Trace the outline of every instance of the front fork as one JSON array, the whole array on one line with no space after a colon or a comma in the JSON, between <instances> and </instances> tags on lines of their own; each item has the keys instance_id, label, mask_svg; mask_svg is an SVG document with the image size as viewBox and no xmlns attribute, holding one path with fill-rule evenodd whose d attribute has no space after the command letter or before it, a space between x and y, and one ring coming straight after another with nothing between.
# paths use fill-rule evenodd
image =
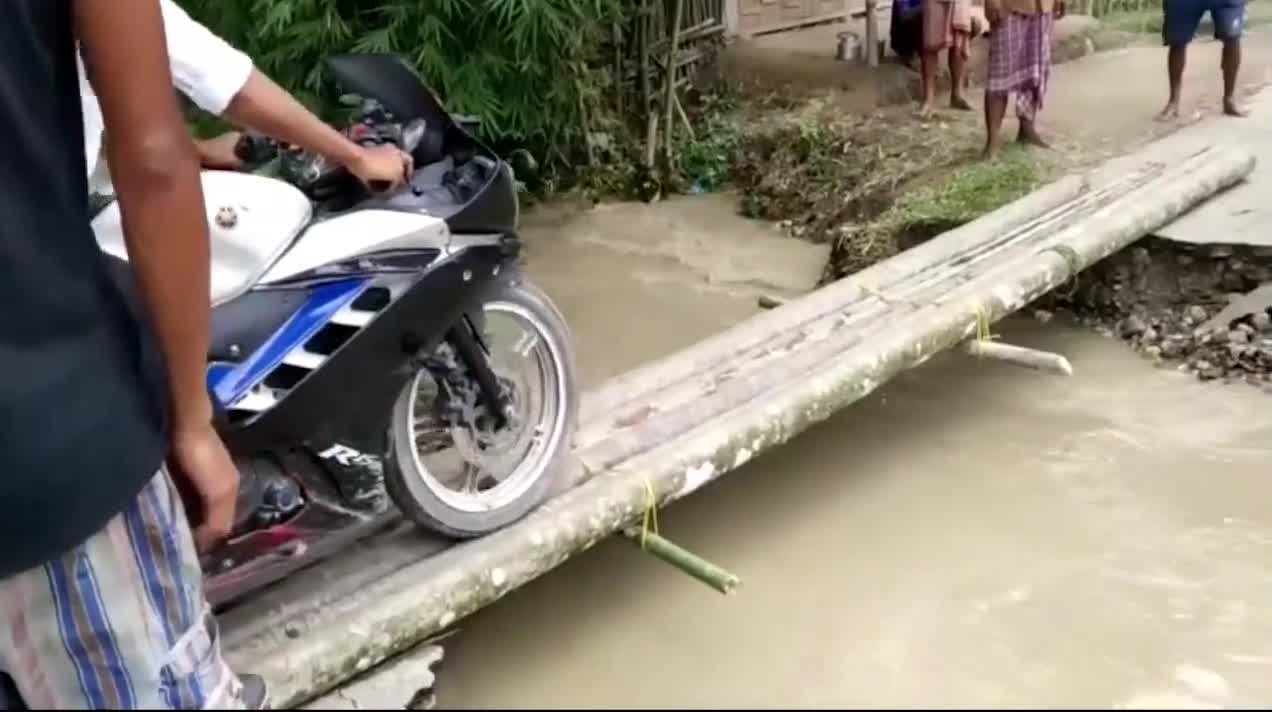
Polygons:
<instances>
[{"instance_id":1,"label":"front fork","mask_svg":"<svg viewBox=\"0 0 1272 712\"><path fill-rule=\"evenodd\" d=\"M448 331L447 339L455 350L457 357L467 369L479 387L497 428L502 428L507 425L510 409L510 405L497 376L489 364L488 347L484 342L484 314L480 312L468 315Z\"/></svg>"}]
</instances>

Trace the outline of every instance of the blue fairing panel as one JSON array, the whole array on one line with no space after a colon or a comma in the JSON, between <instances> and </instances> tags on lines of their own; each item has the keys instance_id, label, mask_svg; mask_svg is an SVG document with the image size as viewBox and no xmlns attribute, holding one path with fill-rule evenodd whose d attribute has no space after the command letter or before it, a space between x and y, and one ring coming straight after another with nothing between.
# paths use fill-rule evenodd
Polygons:
<instances>
[{"instance_id":1,"label":"blue fairing panel","mask_svg":"<svg viewBox=\"0 0 1272 712\"><path fill-rule=\"evenodd\" d=\"M222 407L228 408L250 391L283 362L287 355L307 342L342 309L352 303L367 288L369 279L349 279L321 285L312 291L303 305L264 344L241 363L231 365L220 363L210 365L207 374L210 389Z\"/></svg>"}]
</instances>

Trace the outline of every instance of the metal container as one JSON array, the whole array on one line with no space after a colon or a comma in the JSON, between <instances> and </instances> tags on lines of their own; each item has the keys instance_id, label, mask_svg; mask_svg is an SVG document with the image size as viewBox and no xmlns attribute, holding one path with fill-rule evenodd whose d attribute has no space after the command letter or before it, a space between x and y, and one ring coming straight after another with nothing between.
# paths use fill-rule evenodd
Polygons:
<instances>
[{"instance_id":1,"label":"metal container","mask_svg":"<svg viewBox=\"0 0 1272 712\"><path fill-rule=\"evenodd\" d=\"M836 56L839 61L849 62L862 60L863 54L863 48L861 40L858 34L852 31L845 30L837 34L838 42Z\"/></svg>"}]
</instances>

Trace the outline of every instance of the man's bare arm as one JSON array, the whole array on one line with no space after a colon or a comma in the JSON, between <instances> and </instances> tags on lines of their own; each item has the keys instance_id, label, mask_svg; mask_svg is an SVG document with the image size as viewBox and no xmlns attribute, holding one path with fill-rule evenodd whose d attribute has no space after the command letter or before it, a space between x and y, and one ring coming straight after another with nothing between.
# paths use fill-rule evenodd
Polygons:
<instances>
[{"instance_id":1,"label":"man's bare arm","mask_svg":"<svg viewBox=\"0 0 1272 712\"><path fill-rule=\"evenodd\" d=\"M77 33L94 70L93 81L107 129L107 153L118 198L128 253L165 357L172 394L175 427L210 422L212 414L206 383L206 356L209 337L209 310L210 248L197 154L180 114L169 71L162 17L157 0L75 0Z\"/></svg>"},{"instance_id":2,"label":"man's bare arm","mask_svg":"<svg viewBox=\"0 0 1272 712\"><path fill-rule=\"evenodd\" d=\"M128 255L165 361L171 406L171 464L174 476L191 485L203 504L194 534L201 549L208 549L232 527L238 479L237 470L212 426L212 408L205 377L210 318L210 244L196 153L179 111L172 84L159 0L74 0L77 36L94 70L92 80L106 124L107 153L120 210Z\"/></svg>"},{"instance_id":3,"label":"man's bare arm","mask_svg":"<svg viewBox=\"0 0 1272 712\"><path fill-rule=\"evenodd\" d=\"M222 114L233 122L314 152L339 165L366 181L381 181L393 185L405 180L413 169L410 156L385 147L372 151L353 142L318 118L291 95L259 70L253 69L246 83Z\"/></svg>"},{"instance_id":4,"label":"man's bare arm","mask_svg":"<svg viewBox=\"0 0 1272 712\"><path fill-rule=\"evenodd\" d=\"M360 147L315 116L289 93L258 70L253 69L245 85L229 104L223 115L237 124L306 148L340 165L354 167L365 155Z\"/></svg>"}]
</instances>

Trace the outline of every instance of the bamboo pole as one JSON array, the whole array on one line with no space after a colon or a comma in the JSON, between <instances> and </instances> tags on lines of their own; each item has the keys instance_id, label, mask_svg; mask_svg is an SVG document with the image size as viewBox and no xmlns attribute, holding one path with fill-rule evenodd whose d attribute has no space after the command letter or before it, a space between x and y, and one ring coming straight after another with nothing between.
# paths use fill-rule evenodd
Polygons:
<instances>
[{"instance_id":1,"label":"bamboo pole","mask_svg":"<svg viewBox=\"0 0 1272 712\"><path fill-rule=\"evenodd\" d=\"M649 7L650 0L641 0L639 12L637 20L638 24L639 48L639 67L642 99L643 103L642 109L648 111L653 99L653 92L650 68L650 42L649 33L650 17L651 13Z\"/></svg>"},{"instance_id":2,"label":"bamboo pole","mask_svg":"<svg viewBox=\"0 0 1272 712\"><path fill-rule=\"evenodd\" d=\"M653 168L656 158L658 131L658 123L659 119L656 111L650 110L647 115L646 138L645 149L643 159L646 168Z\"/></svg>"},{"instance_id":3,"label":"bamboo pole","mask_svg":"<svg viewBox=\"0 0 1272 712\"><path fill-rule=\"evenodd\" d=\"M293 606L266 612L269 624L228 651L232 666L264 675L281 707L294 707L437 632L564 562L572 555L631 525L647 507L652 490L657 507L688 495L761 452L776 447L877 388L893 376L970 337L981 318L991 323L1070 279L1073 274L1173 220L1209 196L1236 183L1254 169L1252 156L1229 150L1212 150L1179 164L1165 165L1152 185L1061 229L1056 238L1066 249L1043 249L963 283L940 302L928 304L809 370L790 364L771 370L769 383L744 405L682 431L661 446L598 476L550 501L519 522L476 541L464 542L427 559L403 563L339 600L317 608ZM779 310L755 315L791 314L798 302Z\"/></svg>"},{"instance_id":4,"label":"bamboo pole","mask_svg":"<svg viewBox=\"0 0 1272 712\"><path fill-rule=\"evenodd\" d=\"M879 65L879 51L878 47L879 37L879 30L877 20L877 0L865 0L865 41L866 47L865 52L868 66L875 67Z\"/></svg>"},{"instance_id":5,"label":"bamboo pole","mask_svg":"<svg viewBox=\"0 0 1272 712\"><path fill-rule=\"evenodd\" d=\"M985 235L1009 234L1038 220L1039 215L1052 211L1082 195L1087 186L1082 177L1070 175L1013 203L945 234L944 239L930 240L897 256L859 272L855 281L843 280L818 290L789 305L783 314L765 313L714 335L684 350L651 362L610 380L583 399L581 421L603 422L605 414L616 410L639 394L653 392L685 379L705 372L741 352L759 348L771 341L776 333L801 328L831 317L859 296L858 282L883 286L906 277L920 265L948 260Z\"/></svg>"},{"instance_id":6,"label":"bamboo pole","mask_svg":"<svg viewBox=\"0 0 1272 712\"><path fill-rule=\"evenodd\" d=\"M583 133L583 143L584 143L587 165L592 166L596 164L596 155L592 135L589 117L586 106L581 86L576 84L577 98L577 106L580 118L580 123Z\"/></svg>"},{"instance_id":7,"label":"bamboo pole","mask_svg":"<svg viewBox=\"0 0 1272 712\"><path fill-rule=\"evenodd\" d=\"M670 43L667 51L666 70L664 75L665 87L663 127L665 147L665 157L668 170L673 170L675 163L674 136L674 106L677 100L676 95L676 69L675 58L679 47L680 25L685 0L674 0L671 29Z\"/></svg>"},{"instance_id":8,"label":"bamboo pole","mask_svg":"<svg viewBox=\"0 0 1272 712\"><path fill-rule=\"evenodd\" d=\"M1064 376L1073 376L1073 369L1067 358L1058 354L987 340L974 339L964 344L964 350L973 357L997 360L1023 367Z\"/></svg>"},{"instance_id":9,"label":"bamboo pole","mask_svg":"<svg viewBox=\"0 0 1272 712\"><path fill-rule=\"evenodd\" d=\"M614 59L614 83L616 95L617 111L619 116L626 116L626 89L624 79L625 74L624 61L624 51L623 36L619 23L615 22L611 24L611 41L613 45Z\"/></svg>"},{"instance_id":10,"label":"bamboo pole","mask_svg":"<svg viewBox=\"0 0 1272 712\"><path fill-rule=\"evenodd\" d=\"M690 141L694 141L696 137L695 131L689 118L688 117L678 96L673 93L672 97L675 105L676 114L684 128L687 136Z\"/></svg>"},{"instance_id":11,"label":"bamboo pole","mask_svg":"<svg viewBox=\"0 0 1272 712\"><path fill-rule=\"evenodd\" d=\"M649 553L725 595L731 595L741 583L740 577L700 557L668 540L657 533L645 531L637 527L628 527L622 532L625 537Z\"/></svg>"},{"instance_id":12,"label":"bamboo pole","mask_svg":"<svg viewBox=\"0 0 1272 712\"><path fill-rule=\"evenodd\" d=\"M1123 205L1131 195L1143 201L1153 201L1170 179L1188 179L1188 171L1195 170L1202 158L1194 157L1164 172L1152 171L1152 179L1137 190L1122 193L1099 210L1071 222L1052 226L1050 239L1029 242L970 273L964 265L958 272L950 272L932 288L904 300L870 298L870 303L857 307L865 315L855 319L843 315L820 327L793 334L771 333L767 347L748 361L733 360L717 364L714 370L701 377L683 380L655 397L638 400L639 408L658 413L658 418L642 418L637 425L625 425L630 413L618 409L609 422L594 430L581 430L576 440L576 452L588 472L598 472L657 447L693 425L743 406L759 388L774 381L774 370L794 369L812 371L825 361L840 358L843 352L863 346L933 304L941 304L957 298L960 281L974 286L987 279L1010 279L1002 273L1018 268L1019 263L1033 258L1038 251L1060 247L1066 255L1072 228L1091 224L1091 220ZM860 284L853 276L841 281ZM871 293L880 293L873 286L868 288Z\"/></svg>"},{"instance_id":13,"label":"bamboo pole","mask_svg":"<svg viewBox=\"0 0 1272 712\"><path fill-rule=\"evenodd\" d=\"M758 340L752 347L722 354L701 373L681 373L679 380L672 377L671 370L655 373L661 384L655 389L646 381L636 381L633 387L642 389L608 411L608 417L589 420L576 436L576 449L591 471L650 446L660 435L634 431L621 425L635 411L657 410L664 413L688 406L696 410L691 417L708 417L707 409L728 409L744 400L750 382L765 379L764 371L774 363L793 359L815 363L820 358L833 358L833 350L844 346L840 342L817 346L827 353L810 353L805 345L824 342L837 332L841 339L856 340L895 304L931 303L944 298L954 274L965 280L1014 255L1029 255L1047 241L1047 237L1091 211L1143 186L1157 175L1157 168L1149 166L1109 185L1081 194L1076 198L1010 230L962 235L958 230L933 241L958 245L955 250L930 253L941 258L922 262L909 252L924 252L921 247L893 258L789 305L782 316L756 318L735 328L735 343L753 336ZM844 288L847 296L829 311L804 320L804 310L824 292ZM669 434L678 424L663 418L659 421ZM765 324L759 335L744 330ZM716 374L722 371L731 375L721 382ZM583 401L586 409L593 402L591 396Z\"/></svg>"},{"instance_id":14,"label":"bamboo pole","mask_svg":"<svg viewBox=\"0 0 1272 712\"><path fill-rule=\"evenodd\" d=\"M680 39L681 44L705 36L709 36L724 29L723 24L714 19L707 19L702 22L690 25L681 30ZM651 54L655 54L664 51L664 47L670 39L663 39L649 45Z\"/></svg>"}]
</instances>

